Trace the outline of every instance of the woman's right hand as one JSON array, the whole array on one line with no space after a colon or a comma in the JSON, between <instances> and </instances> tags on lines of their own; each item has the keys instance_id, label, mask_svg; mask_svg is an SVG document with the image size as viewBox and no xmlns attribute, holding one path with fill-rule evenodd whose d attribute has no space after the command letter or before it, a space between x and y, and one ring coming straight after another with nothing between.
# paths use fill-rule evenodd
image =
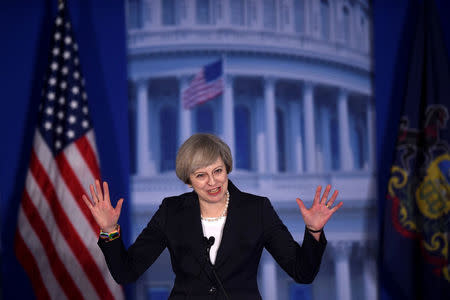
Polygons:
<instances>
[{"instance_id":1,"label":"woman's right hand","mask_svg":"<svg viewBox=\"0 0 450 300\"><path fill-rule=\"evenodd\" d=\"M102 231L108 233L114 231L116 227L120 214L123 202L123 198L119 199L115 208L111 204L108 185L107 182L103 182L103 193L99 180L95 180L95 190L92 184L90 186L90 191L92 198L92 200L83 193L82 198L90 210L94 218Z\"/></svg>"}]
</instances>

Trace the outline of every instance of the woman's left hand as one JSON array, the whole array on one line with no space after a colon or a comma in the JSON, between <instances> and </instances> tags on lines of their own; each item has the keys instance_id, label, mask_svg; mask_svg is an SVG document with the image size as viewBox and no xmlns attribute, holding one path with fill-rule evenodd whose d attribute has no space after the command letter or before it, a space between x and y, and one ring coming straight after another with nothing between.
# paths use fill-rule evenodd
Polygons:
<instances>
[{"instance_id":1,"label":"woman's left hand","mask_svg":"<svg viewBox=\"0 0 450 300\"><path fill-rule=\"evenodd\" d=\"M333 207L333 205L338 195L338 191L336 189L329 200L328 199L329 194L331 189L331 185L327 185L325 191L320 198L321 194L322 187L320 186L317 187L313 203L311 208L307 209L302 200L298 198L296 200L305 223L307 228L313 230L319 230L323 228L333 214L343 205L342 201Z\"/></svg>"}]
</instances>

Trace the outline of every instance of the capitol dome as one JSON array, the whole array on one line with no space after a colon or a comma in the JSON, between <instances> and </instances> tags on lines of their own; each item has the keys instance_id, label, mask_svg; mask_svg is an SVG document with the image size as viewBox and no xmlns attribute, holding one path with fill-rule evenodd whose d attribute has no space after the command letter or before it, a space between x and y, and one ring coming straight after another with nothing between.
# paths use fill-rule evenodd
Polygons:
<instances>
[{"instance_id":1,"label":"capitol dome","mask_svg":"<svg viewBox=\"0 0 450 300\"><path fill-rule=\"evenodd\" d=\"M375 231L366 229L377 222L375 206L375 117L372 85L371 10L368 0L129 0L126 4L128 41L128 65L131 150L134 155L130 187L135 221L133 236L137 235L165 197L185 192L189 189L175 177L175 153L183 141L195 132L210 132L218 135L231 147L234 159L234 170L229 176L241 190L268 196L294 237L301 242L304 227L294 199L299 196L311 205L316 186L329 184L339 190L344 206L327 226L326 232L329 243L319 275L312 286L300 286L293 283L267 253L262 257L259 278L263 299L294 299L297 295L309 299L361 299L376 299L374 240ZM191 109L183 108L183 93L201 68L217 60L223 63L223 91L221 95ZM168 256L166 252L137 284L136 299L145 299L151 291L170 290L173 279ZM325 291L319 287L331 285L335 288Z\"/></svg>"}]
</instances>

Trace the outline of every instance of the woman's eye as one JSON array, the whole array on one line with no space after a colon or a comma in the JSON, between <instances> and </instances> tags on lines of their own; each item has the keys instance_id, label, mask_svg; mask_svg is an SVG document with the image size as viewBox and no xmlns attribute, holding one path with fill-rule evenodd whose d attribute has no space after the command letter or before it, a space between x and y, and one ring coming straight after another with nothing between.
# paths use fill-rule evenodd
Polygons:
<instances>
[{"instance_id":1,"label":"woman's eye","mask_svg":"<svg viewBox=\"0 0 450 300\"><path fill-rule=\"evenodd\" d=\"M204 174L198 174L197 173L196 178L200 178L203 177Z\"/></svg>"},{"instance_id":2,"label":"woman's eye","mask_svg":"<svg viewBox=\"0 0 450 300\"><path fill-rule=\"evenodd\" d=\"M216 173L221 173L222 171L222 169L218 169L217 168Z\"/></svg>"}]
</instances>

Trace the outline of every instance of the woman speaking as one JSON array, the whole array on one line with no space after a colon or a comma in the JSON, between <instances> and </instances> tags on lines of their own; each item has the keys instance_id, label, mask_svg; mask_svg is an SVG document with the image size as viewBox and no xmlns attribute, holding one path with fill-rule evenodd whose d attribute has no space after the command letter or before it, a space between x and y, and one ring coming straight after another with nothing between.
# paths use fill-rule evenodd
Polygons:
<instances>
[{"instance_id":1,"label":"woman speaking","mask_svg":"<svg viewBox=\"0 0 450 300\"><path fill-rule=\"evenodd\" d=\"M321 260L326 244L323 228L332 215L342 206L342 202L333 206L337 196L336 190L329 199L331 188L328 184L322 196L320 185L317 189L312 206L309 210L300 199L296 199L306 226L303 242L301 246L295 241L273 208L268 198L254 195L241 191L227 178L232 169L232 158L230 149L222 140L211 134L195 134L185 141L178 151L176 162L176 175L191 188L192 192L164 199L159 208L133 244L127 250L122 241L118 222L123 200L119 200L115 208L111 206L108 184L103 181L103 190L98 180L90 188L92 199L83 194L83 199L101 229L98 243L103 253L112 276L120 285L134 281L149 268L166 247L169 251L173 270L176 276L169 299L261 299L257 284L257 271L263 248L267 250L284 270L298 283L311 283L319 270Z\"/></svg>"}]
</instances>

